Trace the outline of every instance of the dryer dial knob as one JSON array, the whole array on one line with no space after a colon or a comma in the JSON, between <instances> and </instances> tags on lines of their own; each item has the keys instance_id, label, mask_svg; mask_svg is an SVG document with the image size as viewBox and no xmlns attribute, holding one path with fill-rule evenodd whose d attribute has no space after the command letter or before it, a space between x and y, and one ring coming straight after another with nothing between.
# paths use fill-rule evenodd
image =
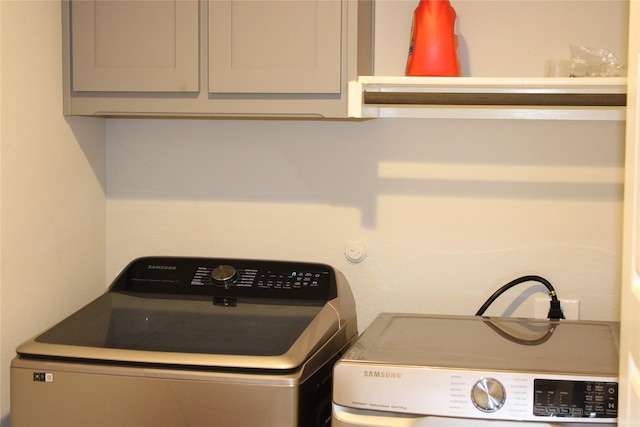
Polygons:
<instances>
[{"instance_id":1,"label":"dryer dial knob","mask_svg":"<svg viewBox=\"0 0 640 427\"><path fill-rule=\"evenodd\" d=\"M476 382L471 391L471 398L475 406L481 411L489 413L498 411L504 404L506 397L506 393L503 385L497 380L493 378L484 378Z\"/></svg>"},{"instance_id":2,"label":"dryer dial knob","mask_svg":"<svg viewBox=\"0 0 640 427\"><path fill-rule=\"evenodd\" d=\"M212 270L211 275L211 279L214 285L224 286L227 289L236 282L237 276L237 270L233 266L227 265L219 265Z\"/></svg>"}]
</instances>

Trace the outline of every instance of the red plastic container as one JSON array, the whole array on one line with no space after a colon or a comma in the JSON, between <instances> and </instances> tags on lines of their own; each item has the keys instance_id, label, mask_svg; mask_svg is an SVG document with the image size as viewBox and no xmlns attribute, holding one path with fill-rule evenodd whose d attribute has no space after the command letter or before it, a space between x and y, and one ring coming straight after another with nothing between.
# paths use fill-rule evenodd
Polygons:
<instances>
[{"instance_id":1,"label":"red plastic container","mask_svg":"<svg viewBox=\"0 0 640 427\"><path fill-rule=\"evenodd\" d=\"M458 54L458 38L456 32L456 22L457 16L455 11L448 0L421 0L414 13L410 48L405 72L406 76L460 76L461 72Z\"/></svg>"}]
</instances>

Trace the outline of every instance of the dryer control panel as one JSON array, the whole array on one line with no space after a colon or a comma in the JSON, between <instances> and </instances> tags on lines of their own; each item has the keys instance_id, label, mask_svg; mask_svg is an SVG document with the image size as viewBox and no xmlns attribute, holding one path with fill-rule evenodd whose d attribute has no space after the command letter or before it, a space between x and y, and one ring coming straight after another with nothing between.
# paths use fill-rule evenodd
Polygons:
<instances>
[{"instance_id":1,"label":"dryer control panel","mask_svg":"<svg viewBox=\"0 0 640 427\"><path fill-rule=\"evenodd\" d=\"M478 371L421 367L377 365L341 360L334 367L334 403L345 407L378 411L473 419L543 421L550 422L558 417L558 422L610 423L617 418L618 385L615 378L600 377L542 376L535 374L492 371Z\"/></svg>"},{"instance_id":2,"label":"dryer control panel","mask_svg":"<svg viewBox=\"0 0 640 427\"><path fill-rule=\"evenodd\" d=\"M536 417L586 418L616 418L618 405L618 382L557 380L537 379L534 382L534 403L533 412Z\"/></svg>"}]
</instances>

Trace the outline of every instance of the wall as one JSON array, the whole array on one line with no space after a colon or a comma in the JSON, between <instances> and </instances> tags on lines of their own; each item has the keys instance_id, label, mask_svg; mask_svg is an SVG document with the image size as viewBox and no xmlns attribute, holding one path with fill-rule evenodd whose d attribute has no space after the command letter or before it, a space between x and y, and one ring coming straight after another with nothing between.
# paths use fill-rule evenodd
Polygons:
<instances>
[{"instance_id":1,"label":"wall","mask_svg":"<svg viewBox=\"0 0 640 427\"><path fill-rule=\"evenodd\" d=\"M105 290L105 227L106 219L104 121L99 119L73 118L66 119L62 114L61 33L60 3L52 1L21 1L1 0L0 5L0 65L0 90L1 108L0 147L1 151L0 180L2 185L0 193L0 301L1 323L0 344L1 414L3 426L9 426L9 367L17 345L61 319Z\"/></svg>"},{"instance_id":2,"label":"wall","mask_svg":"<svg viewBox=\"0 0 640 427\"><path fill-rule=\"evenodd\" d=\"M412 311L436 313L474 314L487 297L501 285L523 274L542 274L554 283L561 297L581 299L583 318L616 320L618 312L623 123L610 122L435 121L390 119L359 122L256 121L162 121L116 120L107 122L108 156L108 275L111 280L134 256L161 254L314 260L332 264L345 273L355 292L362 327L381 311ZM545 290L532 284L508 296L490 312L532 315L532 297L511 307L513 301ZM345 247L353 240L365 244L368 255L362 263L352 265L344 256Z\"/></svg>"},{"instance_id":3,"label":"wall","mask_svg":"<svg viewBox=\"0 0 640 427\"><path fill-rule=\"evenodd\" d=\"M330 263L345 272L356 294L361 330L381 311L412 311L436 313L473 314L494 290L522 274L540 274L552 281L563 299L580 299L583 319L618 319L623 124L612 122L479 121L388 119L361 122L271 121L211 121L109 120L107 124L108 157L107 274L109 281L134 257L153 254L247 257L310 260ZM547 59L569 59L569 44L610 49L619 55L626 52L627 1L453 1L458 13L464 75L542 77ZM376 75L401 75L404 69L411 17L416 1L380 0L376 2ZM544 296L544 288L530 284L503 296L489 312L496 314L532 316L534 297ZM351 264L343 253L352 242L366 245L367 256L361 264Z\"/></svg>"}]
</instances>

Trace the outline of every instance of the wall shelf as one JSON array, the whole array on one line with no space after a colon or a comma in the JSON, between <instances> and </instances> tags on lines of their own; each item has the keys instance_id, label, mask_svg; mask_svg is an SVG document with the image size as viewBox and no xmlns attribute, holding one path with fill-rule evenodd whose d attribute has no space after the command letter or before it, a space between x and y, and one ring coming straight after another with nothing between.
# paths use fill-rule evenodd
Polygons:
<instances>
[{"instance_id":1,"label":"wall shelf","mask_svg":"<svg viewBox=\"0 0 640 427\"><path fill-rule=\"evenodd\" d=\"M451 77L404 77L362 76L349 84L349 116L355 118L444 118L570 120L624 120L626 107L626 78L497 78Z\"/></svg>"}]
</instances>

